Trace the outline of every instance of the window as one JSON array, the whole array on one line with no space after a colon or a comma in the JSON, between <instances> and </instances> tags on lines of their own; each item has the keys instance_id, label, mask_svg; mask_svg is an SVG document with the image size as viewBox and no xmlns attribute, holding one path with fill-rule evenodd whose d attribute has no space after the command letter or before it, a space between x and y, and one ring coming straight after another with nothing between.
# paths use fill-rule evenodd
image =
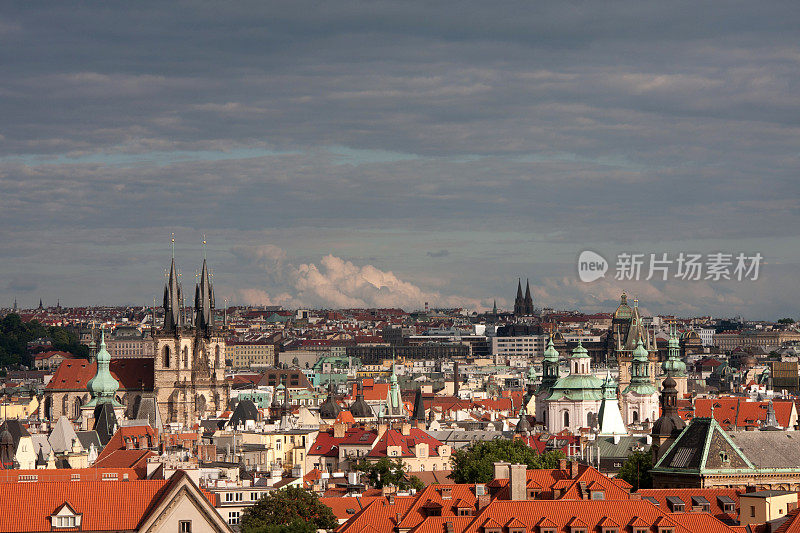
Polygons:
<instances>
[{"instance_id":1,"label":"window","mask_svg":"<svg viewBox=\"0 0 800 533\"><path fill-rule=\"evenodd\" d=\"M185 520L179 522L178 533L190 533L192 532L191 521Z\"/></svg>"},{"instance_id":2,"label":"window","mask_svg":"<svg viewBox=\"0 0 800 533\"><path fill-rule=\"evenodd\" d=\"M750 506L750 517L755 517L756 515L755 510L755 506Z\"/></svg>"},{"instance_id":3,"label":"window","mask_svg":"<svg viewBox=\"0 0 800 533\"><path fill-rule=\"evenodd\" d=\"M235 492L235 501L239 502L243 500L243 495L241 492L237 492L236 494Z\"/></svg>"},{"instance_id":4,"label":"window","mask_svg":"<svg viewBox=\"0 0 800 533\"><path fill-rule=\"evenodd\" d=\"M603 500L605 499L605 495L604 491L591 491L590 495L590 499L593 500Z\"/></svg>"},{"instance_id":5,"label":"window","mask_svg":"<svg viewBox=\"0 0 800 533\"><path fill-rule=\"evenodd\" d=\"M228 520L228 524L233 525L237 525L239 524L240 516L240 512L238 511L233 511L229 512Z\"/></svg>"},{"instance_id":6,"label":"window","mask_svg":"<svg viewBox=\"0 0 800 533\"><path fill-rule=\"evenodd\" d=\"M57 516L56 519L56 523L55 527L62 528L72 528L76 527L76 516Z\"/></svg>"}]
</instances>

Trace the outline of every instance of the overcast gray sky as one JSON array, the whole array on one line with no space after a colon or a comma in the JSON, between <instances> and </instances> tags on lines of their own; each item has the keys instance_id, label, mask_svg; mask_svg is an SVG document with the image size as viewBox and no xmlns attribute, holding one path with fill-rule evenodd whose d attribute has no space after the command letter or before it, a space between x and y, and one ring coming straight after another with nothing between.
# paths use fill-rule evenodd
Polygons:
<instances>
[{"instance_id":1,"label":"overcast gray sky","mask_svg":"<svg viewBox=\"0 0 800 533\"><path fill-rule=\"evenodd\" d=\"M411 309L424 305L511 306L518 276L530 277L537 305L609 311L623 287L652 312L761 318L798 316L800 151L800 10L795 2L256 2L50 2L5 2L0 5L0 277L0 305L61 301L64 305L149 303L159 294L173 231L184 284L193 284L205 233L219 301L317 306L396 305ZM588 285L577 280L576 258L586 248L610 259L618 252L762 252L766 262L756 282L618 282L612 275Z\"/></svg>"}]
</instances>

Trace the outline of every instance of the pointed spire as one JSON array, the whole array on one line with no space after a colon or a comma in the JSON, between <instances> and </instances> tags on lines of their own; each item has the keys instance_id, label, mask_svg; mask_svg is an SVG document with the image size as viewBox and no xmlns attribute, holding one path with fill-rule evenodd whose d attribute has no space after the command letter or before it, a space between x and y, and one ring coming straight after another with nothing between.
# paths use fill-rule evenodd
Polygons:
<instances>
[{"instance_id":1,"label":"pointed spire","mask_svg":"<svg viewBox=\"0 0 800 533\"><path fill-rule=\"evenodd\" d=\"M530 289L529 279L526 279L526 290L524 299L525 315L533 315L533 302Z\"/></svg>"},{"instance_id":2,"label":"pointed spire","mask_svg":"<svg viewBox=\"0 0 800 533\"><path fill-rule=\"evenodd\" d=\"M206 335L210 335L214 325L213 322L214 300L213 288L210 277L210 273L207 265L206 252L206 241L204 236L203 243L203 259L201 271L199 275L199 281L196 286L195 297L195 306L196 328Z\"/></svg>"},{"instance_id":3,"label":"pointed spire","mask_svg":"<svg viewBox=\"0 0 800 533\"><path fill-rule=\"evenodd\" d=\"M164 289L163 299L164 317L164 321L162 331L165 333L177 333L178 328L183 325L182 315L181 311L183 298L181 286L179 280L179 275L175 263L175 257L174 253L175 245L174 232L171 241L171 251L172 255L171 260L170 267Z\"/></svg>"},{"instance_id":4,"label":"pointed spire","mask_svg":"<svg viewBox=\"0 0 800 533\"><path fill-rule=\"evenodd\" d=\"M412 417L412 419L418 422L425 422L425 411L423 399L422 392L421 388L418 388L415 395L414 407Z\"/></svg>"}]
</instances>

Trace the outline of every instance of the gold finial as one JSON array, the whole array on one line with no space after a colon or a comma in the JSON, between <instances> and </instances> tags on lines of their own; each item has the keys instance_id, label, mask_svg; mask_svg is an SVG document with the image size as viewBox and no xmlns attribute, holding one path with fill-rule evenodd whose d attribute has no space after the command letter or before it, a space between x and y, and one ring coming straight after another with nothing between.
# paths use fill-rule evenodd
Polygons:
<instances>
[{"instance_id":1,"label":"gold finial","mask_svg":"<svg viewBox=\"0 0 800 533\"><path fill-rule=\"evenodd\" d=\"M203 257L204 261L207 257L206 248L207 241L206 243L206 236L204 233L203 238L202 244L203 248Z\"/></svg>"},{"instance_id":2,"label":"gold finial","mask_svg":"<svg viewBox=\"0 0 800 533\"><path fill-rule=\"evenodd\" d=\"M170 235L172 235L171 242L172 254L172 258L174 261L175 253L175 243L174 232Z\"/></svg>"}]
</instances>

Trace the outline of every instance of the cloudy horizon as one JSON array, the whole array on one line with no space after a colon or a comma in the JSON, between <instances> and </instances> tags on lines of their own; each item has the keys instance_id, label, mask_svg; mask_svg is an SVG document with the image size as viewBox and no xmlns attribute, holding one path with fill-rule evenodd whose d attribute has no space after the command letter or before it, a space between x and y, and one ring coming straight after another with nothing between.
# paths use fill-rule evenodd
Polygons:
<instances>
[{"instance_id":1,"label":"cloudy horizon","mask_svg":"<svg viewBox=\"0 0 800 533\"><path fill-rule=\"evenodd\" d=\"M752 319L796 318L800 291L800 188L799 11L792 2L611 3L359 2L303 2L51 3L8 2L0 6L0 95L0 242L3 248L0 306L49 304L78 305L150 304L160 294L173 232L185 287L202 261L201 243L205 234L218 302L318 307L382 307L463 306L472 309L511 308L518 278L529 278L536 306L612 312L622 290L639 297L646 311L683 316L742 316ZM617 253L762 253L765 261L757 281L617 281L612 272L592 284L578 281L576 261L582 250L592 250L611 260Z\"/></svg>"}]
</instances>

